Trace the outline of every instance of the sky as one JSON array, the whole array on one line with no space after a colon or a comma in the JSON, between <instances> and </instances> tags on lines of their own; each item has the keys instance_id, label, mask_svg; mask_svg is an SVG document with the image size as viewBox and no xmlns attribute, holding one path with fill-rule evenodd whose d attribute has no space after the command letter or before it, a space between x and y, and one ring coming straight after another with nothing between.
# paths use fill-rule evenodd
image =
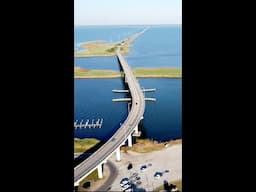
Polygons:
<instances>
[{"instance_id":1,"label":"sky","mask_svg":"<svg viewBox=\"0 0 256 192\"><path fill-rule=\"evenodd\" d=\"M74 21L75 25L133 25L158 24L181 24L182 20L182 0L74 0Z\"/></svg>"}]
</instances>

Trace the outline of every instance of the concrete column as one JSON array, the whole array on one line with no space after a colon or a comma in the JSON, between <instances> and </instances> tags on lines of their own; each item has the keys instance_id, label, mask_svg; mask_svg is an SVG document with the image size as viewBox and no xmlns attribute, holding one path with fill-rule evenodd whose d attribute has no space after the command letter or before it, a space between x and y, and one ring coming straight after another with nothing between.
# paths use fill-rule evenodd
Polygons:
<instances>
[{"instance_id":1,"label":"concrete column","mask_svg":"<svg viewBox=\"0 0 256 192\"><path fill-rule=\"evenodd\" d=\"M74 183L74 187L78 187L79 186L79 182L75 182L77 183Z\"/></svg>"},{"instance_id":2,"label":"concrete column","mask_svg":"<svg viewBox=\"0 0 256 192\"><path fill-rule=\"evenodd\" d=\"M103 178L103 173L102 164L99 164L97 167L98 173L98 177L99 179Z\"/></svg>"},{"instance_id":3,"label":"concrete column","mask_svg":"<svg viewBox=\"0 0 256 192\"><path fill-rule=\"evenodd\" d=\"M132 147L132 136L133 135L129 134L128 139L128 147Z\"/></svg>"},{"instance_id":4,"label":"concrete column","mask_svg":"<svg viewBox=\"0 0 256 192\"><path fill-rule=\"evenodd\" d=\"M120 148L119 146L116 150L116 160L119 161L121 160L121 155Z\"/></svg>"},{"instance_id":5,"label":"concrete column","mask_svg":"<svg viewBox=\"0 0 256 192\"><path fill-rule=\"evenodd\" d=\"M138 129L138 125L136 125L134 129L136 134L139 132Z\"/></svg>"}]
</instances>

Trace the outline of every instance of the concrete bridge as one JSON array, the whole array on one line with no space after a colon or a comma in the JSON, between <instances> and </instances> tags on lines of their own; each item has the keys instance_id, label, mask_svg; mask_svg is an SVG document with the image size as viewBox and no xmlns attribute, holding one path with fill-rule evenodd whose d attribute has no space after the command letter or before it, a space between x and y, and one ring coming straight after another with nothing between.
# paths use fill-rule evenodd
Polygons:
<instances>
[{"instance_id":1,"label":"concrete bridge","mask_svg":"<svg viewBox=\"0 0 256 192\"><path fill-rule=\"evenodd\" d=\"M131 98L124 99L130 102L129 113L126 119L120 127L110 139L95 152L89 157L83 161L78 165L74 169L74 186L78 186L81 180L82 180L92 172L96 169L98 170L98 177L101 178L103 177L103 164L106 163L108 158L114 153L116 153L116 160L120 162L121 158L120 147L128 141L128 146L132 147L132 136L140 136L140 133L138 129L138 125L143 117L144 112L145 108L145 100L152 101L156 100L152 98L144 98L144 92L154 91L155 89L142 90L132 71L127 62L121 54L120 52L120 48L118 47L116 54L120 64L123 70L125 78L125 82L127 83L129 90L122 91L118 91L114 90L114 92L130 92ZM132 40L133 40L146 31L144 31L133 37Z\"/></svg>"},{"instance_id":2,"label":"concrete bridge","mask_svg":"<svg viewBox=\"0 0 256 192\"><path fill-rule=\"evenodd\" d=\"M120 48L116 51L117 57L124 72L131 96L131 106L130 111L127 118L121 126L111 138L93 154L78 165L74 169L74 185L77 186L79 185L79 182L87 176L97 168L98 170L98 177L102 179L103 175L102 164L106 162L109 157L114 153L116 153L116 160L120 162L121 158L120 147L125 144L126 140L128 140L128 146L132 146L132 136L135 132L135 135L138 134L138 125L142 118L144 113L145 107L145 100L144 95L131 69L126 61L120 52Z\"/></svg>"}]
</instances>

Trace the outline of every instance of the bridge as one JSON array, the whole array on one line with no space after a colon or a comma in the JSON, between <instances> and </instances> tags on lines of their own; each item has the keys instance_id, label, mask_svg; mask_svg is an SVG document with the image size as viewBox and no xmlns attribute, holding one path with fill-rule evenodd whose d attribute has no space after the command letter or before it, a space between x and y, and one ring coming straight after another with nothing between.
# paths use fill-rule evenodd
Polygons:
<instances>
[{"instance_id":1,"label":"bridge","mask_svg":"<svg viewBox=\"0 0 256 192\"><path fill-rule=\"evenodd\" d=\"M90 156L74 168L74 186L78 186L81 181L92 172L96 169L98 170L98 177L103 179L103 164L106 163L108 158L114 153L116 153L116 160L119 161L121 160L121 156L120 147L128 141L128 146L131 147L132 145L132 136L139 136L140 134L138 129L138 125L143 117L144 112L145 108L145 102L144 91L148 91L146 90L142 91L138 82L127 62L121 54L120 51L120 47L117 47L116 54L124 73L125 81L127 83L131 97L131 98L126 100L131 102L128 115L126 119L120 127L110 139L95 152ZM149 100L153 100L151 97ZM147 90L152 91L153 89Z\"/></svg>"}]
</instances>

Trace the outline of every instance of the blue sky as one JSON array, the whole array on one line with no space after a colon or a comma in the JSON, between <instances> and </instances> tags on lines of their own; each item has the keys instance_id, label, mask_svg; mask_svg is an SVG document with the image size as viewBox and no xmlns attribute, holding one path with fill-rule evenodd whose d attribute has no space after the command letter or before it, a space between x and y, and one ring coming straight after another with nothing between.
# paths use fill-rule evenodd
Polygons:
<instances>
[{"instance_id":1,"label":"blue sky","mask_svg":"<svg viewBox=\"0 0 256 192\"><path fill-rule=\"evenodd\" d=\"M123 25L132 24L181 24L182 20L182 0L74 0L75 13L74 18L75 25L112 25L125 24Z\"/></svg>"}]
</instances>

